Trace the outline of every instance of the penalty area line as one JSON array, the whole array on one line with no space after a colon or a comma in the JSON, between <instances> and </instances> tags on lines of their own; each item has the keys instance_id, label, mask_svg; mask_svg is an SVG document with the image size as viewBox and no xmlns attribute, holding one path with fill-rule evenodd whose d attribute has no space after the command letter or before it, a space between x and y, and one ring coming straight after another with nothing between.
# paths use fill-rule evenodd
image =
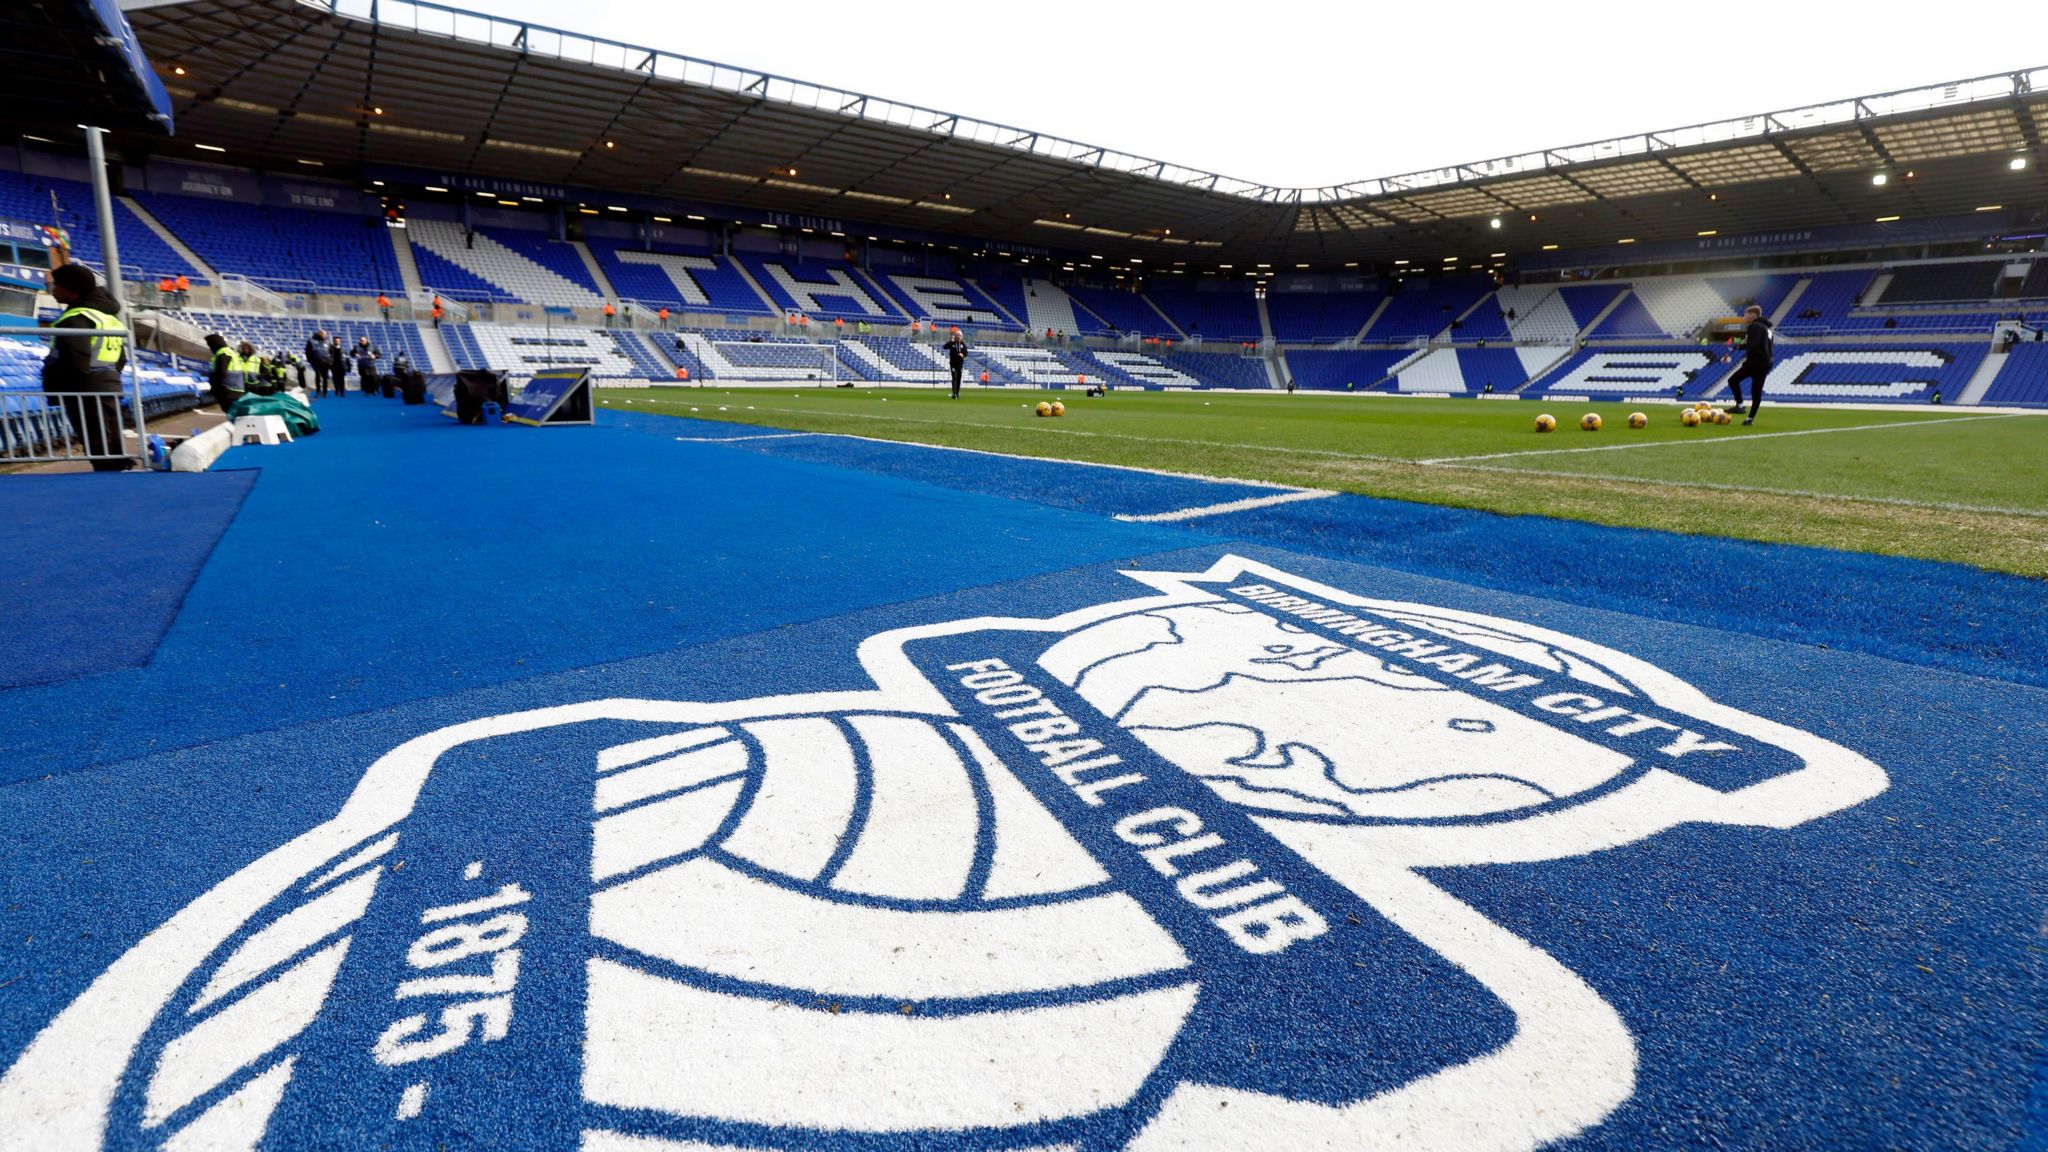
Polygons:
<instances>
[{"instance_id":1,"label":"penalty area line","mask_svg":"<svg viewBox=\"0 0 2048 1152\"><path fill-rule=\"evenodd\" d=\"M1677 446L1696 446L1747 443L1762 439L1890 429L1927 427L1963 422L2020 418L2017 414L1991 414L1910 421L1901 421L1829 428L1742 434L1719 438L1658 440L1636 444L1602 445L1567 448L1543 449L1422 459L1414 462L1424 465L1463 465L1469 462L1522 457L1636 450Z\"/></svg>"}]
</instances>

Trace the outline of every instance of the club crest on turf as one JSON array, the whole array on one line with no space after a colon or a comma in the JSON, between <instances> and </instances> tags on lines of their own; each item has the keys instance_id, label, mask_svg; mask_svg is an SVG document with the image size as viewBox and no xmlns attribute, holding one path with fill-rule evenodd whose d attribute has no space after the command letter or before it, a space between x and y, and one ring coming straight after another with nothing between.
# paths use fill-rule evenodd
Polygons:
<instances>
[{"instance_id":1,"label":"club crest on turf","mask_svg":"<svg viewBox=\"0 0 2048 1152\"><path fill-rule=\"evenodd\" d=\"M1788 829L1862 802L1887 787L1883 770L1832 742L1738 710L1637 657L1550 629L1468 611L1372 598L1229 555L1202 572L1128 572L1136 593L1048 618L994 616L914 624L811 659L855 661L872 686L837 691L675 699L597 699L472 720L415 737L369 764L338 814L243 867L140 939L43 1028L0 1081L0 1146L45 1149L254 1145L313 1116L348 1116L366 1139L423 1147L487 1129L520 1146L750 1148L1294 1147L1533 1148L1593 1127L1633 1094L1638 1056L1628 1021L1580 975L1452 893L1443 876L1617 850L1683 824Z\"/></svg>"}]
</instances>

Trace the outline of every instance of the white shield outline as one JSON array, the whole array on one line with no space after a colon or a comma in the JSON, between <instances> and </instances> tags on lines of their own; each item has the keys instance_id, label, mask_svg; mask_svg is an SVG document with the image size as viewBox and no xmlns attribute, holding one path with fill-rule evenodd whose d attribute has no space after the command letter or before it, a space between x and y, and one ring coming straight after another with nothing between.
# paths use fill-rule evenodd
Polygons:
<instances>
[{"instance_id":1,"label":"white shield outline","mask_svg":"<svg viewBox=\"0 0 2048 1152\"><path fill-rule=\"evenodd\" d=\"M1327 602L1399 616L1427 629L1433 620L1492 630L1555 647L1616 674L1664 707L1789 751L1804 762L1799 769L1725 793L1658 769L1582 804L1509 821L1465 825L1349 826L1256 815L1259 825L1491 991L1516 1015L1516 1034L1499 1049L1349 1105L1335 1107L1215 1086L1181 1083L1131 1145L1136 1149L1265 1147L1281 1134L1289 1147L1525 1150L1584 1131L1602 1120L1634 1093L1634 1040L1616 1011L1571 970L1425 879L1425 868L1559 859L1619 847L1688 821L1785 829L1861 803L1889 786L1882 768L1830 741L1716 702L1686 682L1636 657L1540 627L1475 613L1359 596L1233 554L1199 573L1125 572L1158 595L1091 606L1048 619L983 617L891 630L860 643L856 654L876 688L706 703L609 698L476 719L417 736L373 762L339 813L234 873L138 941L44 1027L0 1080L0 1147L65 1152L100 1148L121 1077L151 1024L208 956L290 887L408 817L440 755L471 741L597 720L709 725L819 712L882 710L951 718L957 713L904 651L915 640L982 631L1064 633L1120 615L1224 600L1198 586L1264 577Z\"/></svg>"}]
</instances>

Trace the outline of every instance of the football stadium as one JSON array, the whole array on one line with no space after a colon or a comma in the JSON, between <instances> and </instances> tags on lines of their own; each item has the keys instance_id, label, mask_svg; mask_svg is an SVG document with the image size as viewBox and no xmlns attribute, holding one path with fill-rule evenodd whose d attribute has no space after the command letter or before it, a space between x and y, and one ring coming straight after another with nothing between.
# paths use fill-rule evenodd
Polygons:
<instances>
[{"instance_id":1,"label":"football stadium","mask_svg":"<svg viewBox=\"0 0 2048 1152\"><path fill-rule=\"evenodd\" d=\"M1719 1149L2048 1150L2048 67L1980 74L1768 111L1729 96L1723 119L1574 144L1530 117L1523 152L1329 186L1275 186L977 117L970 69L949 112L774 72L778 36L741 66L611 38L567 8L551 25L417 0L22 0L8 8L0 193L0 1151L535 1148L609 1152Z\"/></svg>"}]
</instances>

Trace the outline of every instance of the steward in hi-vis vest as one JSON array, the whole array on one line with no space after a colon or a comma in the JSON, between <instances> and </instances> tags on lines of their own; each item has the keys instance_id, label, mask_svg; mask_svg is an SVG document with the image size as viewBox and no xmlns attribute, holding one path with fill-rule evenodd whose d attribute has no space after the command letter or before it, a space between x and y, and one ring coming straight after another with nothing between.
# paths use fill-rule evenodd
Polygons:
<instances>
[{"instance_id":1,"label":"steward in hi-vis vest","mask_svg":"<svg viewBox=\"0 0 2048 1152\"><path fill-rule=\"evenodd\" d=\"M123 336L98 335L54 338L42 369L42 389L57 396L75 437L82 443L95 471L120 471L134 466L135 460L125 456L119 400L127 357L127 339ZM65 309L52 326L57 328L102 329L123 327L120 303L104 290L88 267L68 263L50 272L50 293ZM80 394L105 393L104 399Z\"/></svg>"}]
</instances>

